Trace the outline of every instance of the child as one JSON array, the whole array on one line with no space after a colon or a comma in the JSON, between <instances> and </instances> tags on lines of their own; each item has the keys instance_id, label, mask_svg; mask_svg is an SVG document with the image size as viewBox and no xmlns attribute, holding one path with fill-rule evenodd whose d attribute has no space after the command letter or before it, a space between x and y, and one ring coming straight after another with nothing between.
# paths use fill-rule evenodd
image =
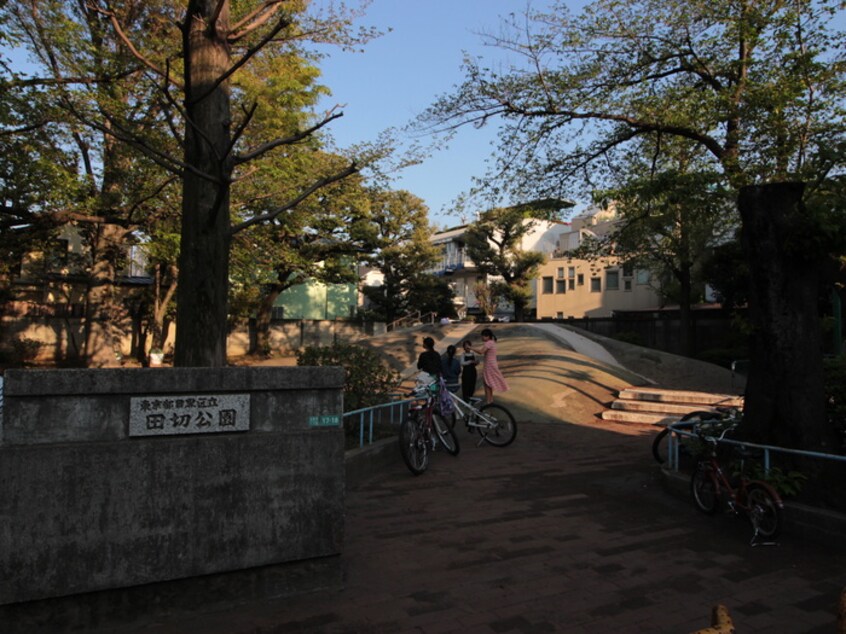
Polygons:
<instances>
[{"instance_id":1,"label":"child","mask_svg":"<svg viewBox=\"0 0 846 634\"><path fill-rule=\"evenodd\" d=\"M472 349L476 352L483 355L484 362L483 369L483 379L486 399L486 403L493 403L493 391L507 391L509 388L501 372L498 367L496 347L496 337L490 328L484 328L481 333L483 342L483 346L481 350Z\"/></svg>"}]
</instances>

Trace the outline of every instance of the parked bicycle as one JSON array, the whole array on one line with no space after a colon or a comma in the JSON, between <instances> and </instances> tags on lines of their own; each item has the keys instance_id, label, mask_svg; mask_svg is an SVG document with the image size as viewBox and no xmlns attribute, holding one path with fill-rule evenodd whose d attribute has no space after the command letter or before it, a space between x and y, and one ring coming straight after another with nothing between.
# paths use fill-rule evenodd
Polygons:
<instances>
[{"instance_id":1,"label":"parked bicycle","mask_svg":"<svg viewBox=\"0 0 846 634\"><path fill-rule=\"evenodd\" d=\"M712 410L691 412L680 418L678 422L689 422L695 430L701 423L738 424L742 417L742 411L738 408L717 406ZM652 455L660 465L667 461L667 444L666 440L671 431L668 425L662 429L654 438L652 444ZM679 449L682 454L687 452L686 447L682 444Z\"/></svg>"},{"instance_id":2,"label":"parked bicycle","mask_svg":"<svg viewBox=\"0 0 846 634\"><path fill-rule=\"evenodd\" d=\"M469 402L464 401L454 393L450 393L454 406L456 420L463 420L468 432L476 431L482 436L477 446L485 442L498 447L503 447L512 443L516 437L517 429L516 421L510 411L505 407L496 403L490 403L477 407L482 400L478 398L471 398Z\"/></svg>"},{"instance_id":3,"label":"parked bicycle","mask_svg":"<svg viewBox=\"0 0 846 634\"><path fill-rule=\"evenodd\" d=\"M415 475L419 475L426 471L429 461L429 455L439 444L450 454L454 456L459 453L460 447L457 437L437 411L435 407L439 392L438 383L434 382L426 385L418 385L410 395L417 400L410 406L407 415L401 424L399 432L399 444L402 457L409 470Z\"/></svg>"},{"instance_id":4,"label":"parked bicycle","mask_svg":"<svg viewBox=\"0 0 846 634\"><path fill-rule=\"evenodd\" d=\"M740 460L739 470L735 477L729 477L717 458L717 446L727 433L736 428L736 424L718 428L722 430L718 436L709 435L707 423L696 427L697 437L702 441L705 451L694 470L690 482L690 490L695 506L701 511L707 514L713 514L724 504L733 515L746 515L753 527L752 545L757 545L759 537L772 542L782 531L784 505L779 495L772 486L761 480L749 479L744 472L745 460L754 455L745 448L740 446L736 451Z\"/></svg>"}]
</instances>

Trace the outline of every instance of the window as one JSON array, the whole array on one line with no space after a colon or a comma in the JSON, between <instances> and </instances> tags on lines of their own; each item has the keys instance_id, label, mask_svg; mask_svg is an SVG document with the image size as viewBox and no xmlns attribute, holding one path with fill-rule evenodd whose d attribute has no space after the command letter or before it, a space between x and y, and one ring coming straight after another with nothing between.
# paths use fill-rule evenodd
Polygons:
<instances>
[{"instance_id":1,"label":"window","mask_svg":"<svg viewBox=\"0 0 846 634\"><path fill-rule=\"evenodd\" d=\"M569 290L575 290L575 279L570 279L569 278L568 283Z\"/></svg>"},{"instance_id":2,"label":"window","mask_svg":"<svg viewBox=\"0 0 846 634\"><path fill-rule=\"evenodd\" d=\"M623 276L626 277L632 277L633 273L633 266L631 263L627 263L623 265Z\"/></svg>"},{"instance_id":3,"label":"window","mask_svg":"<svg viewBox=\"0 0 846 634\"><path fill-rule=\"evenodd\" d=\"M649 270L638 269L636 272L636 283L639 285L644 285L649 284L650 278L650 274Z\"/></svg>"},{"instance_id":4,"label":"window","mask_svg":"<svg viewBox=\"0 0 846 634\"><path fill-rule=\"evenodd\" d=\"M577 279L577 283L579 286L583 286L584 284L584 274L578 274Z\"/></svg>"},{"instance_id":5,"label":"window","mask_svg":"<svg viewBox=\"0 0 846 634\"><path fill-rule=\"evenodd\" d=\"M558 279L560 280L556 280L556 291L554 291L558 294L562 294L566 292L566 280L562 279Z\"/></svg>"},{"instance_id":6,"label":"window","mask_svg":"<svg viewBox=\"0 0 846 634\"><path fill-rule=\"evenodd\" d=\"M563 320L564 318L563 312L557 312L556 315L556 319Z\"/></svg>"},{"instance_id":7,"label":"window","mask_svg":"<svg viewBox=\"0 0 846 634\"><path fill-rule=\"evenodd\" d=\"M590 281L590 292L601 292L601 278L597 277L592 277Z\"/></svg>"},{"instance_id":8,"label":"window","mask_svg":"<svg viewBox=\"0 0 846 634\"><path fill-rule=\"evenodd\" d=\"M619 290L619 271L615 270L613 271L606 271L606 291Z\"/></svg>"},{"instance_id":9,"label":"window","mask_svg":"<svg viewBox=\"0 0 846 634\"><path fill-rule=\"evenodd\" d=\"M549 277L542 277L542 290L543 294L549 294L553 293L553 279L550 275Z\"/></svg>"},{"instance_id":10,"label":"window","mask_svg":"<svg viewBox=\"0 0 846 634\"><path fill-rule=\"evenodd\" d=\"M631 291L632 289L632 280L630 279L625 279L624 282L624 290L627 291Z\"/></svg>"},{"instance_id":11,"label":"window","mask_svg":"<svg viewBox=\"0 0 846 634\"><path fill-rule=\"evenodd\" d=\"M570 266L572 267L568 267L568 278L570 279L574 279L576 275L575 271L575 267Z\"/></svg>"},{"instance_id":12,"label":"window","mask_svg":"<svg viewBox=\"0 0 846 634\"><path fill-rule=\"evenodd\" d=\"M559 279L563 279L564 277L564 267L558 267L557 270L557 278Z\"/></svg>"}]
</instances>

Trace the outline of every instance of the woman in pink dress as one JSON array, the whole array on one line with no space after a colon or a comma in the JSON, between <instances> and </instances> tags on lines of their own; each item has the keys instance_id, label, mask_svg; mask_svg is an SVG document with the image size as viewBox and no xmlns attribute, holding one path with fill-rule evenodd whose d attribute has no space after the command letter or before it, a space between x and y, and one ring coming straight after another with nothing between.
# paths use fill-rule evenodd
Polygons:
<instances>
[{"instance_id":1,"label":"woman in pink dress","mask_svg":"<svg viewBox=\"0 0 846 634\"><path fill-rule=\"evenodd\" d=\"M493 403L493 391L508 391L508 386L498 366L497 358L496 345L497 340L491 329L486 328L481 331L481 335L483 342L483 347L479 350L473 350L477 353L483 355L483 369L482 373L486 399L486 403Z\"/></svg>"}]
</instances>

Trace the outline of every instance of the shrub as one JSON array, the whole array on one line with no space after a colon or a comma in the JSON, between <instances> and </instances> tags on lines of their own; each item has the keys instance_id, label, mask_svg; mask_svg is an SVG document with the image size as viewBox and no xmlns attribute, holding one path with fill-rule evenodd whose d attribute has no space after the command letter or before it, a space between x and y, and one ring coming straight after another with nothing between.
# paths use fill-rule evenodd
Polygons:
<instances>
[{"instance_id":1,"label":"shrub","mask_svg":"<svg viewBox=\"0 0 846 634\"><path fill-rule=\"evenodd\" d=\"M385 365L379 353L371 349L347 343L336 342L332 345L324 347L316 346L307 346L297 354L297 364L301 366L342 366L345 372L344 395L344 410L351 411L389 401L389 393L395 389L399 382L399 374Z\"/></svg>"},{"instance_id":2,"label":"shrub","mask_svg":"<svg viewBox=\"0 0 846 634\"><path fill-rule=\"evenodd\" d=\"M846 449L846 358L842 356L824 359L824 385L826 401L826 413L829 423L834 426L843 444L843 449Z\"/></svg>"},{"instance_id":3,"label":"shrub","mask_svg":"<svg viewBox=\"0 0 846 634\"><path fill-rule=\"evenodd\" d=\"M622 342L640 346L645 346L646 344L643 337L639 333L632 331L622 331L613 334L611 338Z\"/></svg>"},{"instance_id":4,"label":"shrub","mask_svg":"<svg viewBox=\"0 0 846 634\"><path fill-rule=\"evenodd\" d=\"M42 344L40 341L30 338L25 337L13 340L11 344L13 352L13 357L16 362L23 364L33 361L38 355Z\"/></svg>"}]
</instances>

